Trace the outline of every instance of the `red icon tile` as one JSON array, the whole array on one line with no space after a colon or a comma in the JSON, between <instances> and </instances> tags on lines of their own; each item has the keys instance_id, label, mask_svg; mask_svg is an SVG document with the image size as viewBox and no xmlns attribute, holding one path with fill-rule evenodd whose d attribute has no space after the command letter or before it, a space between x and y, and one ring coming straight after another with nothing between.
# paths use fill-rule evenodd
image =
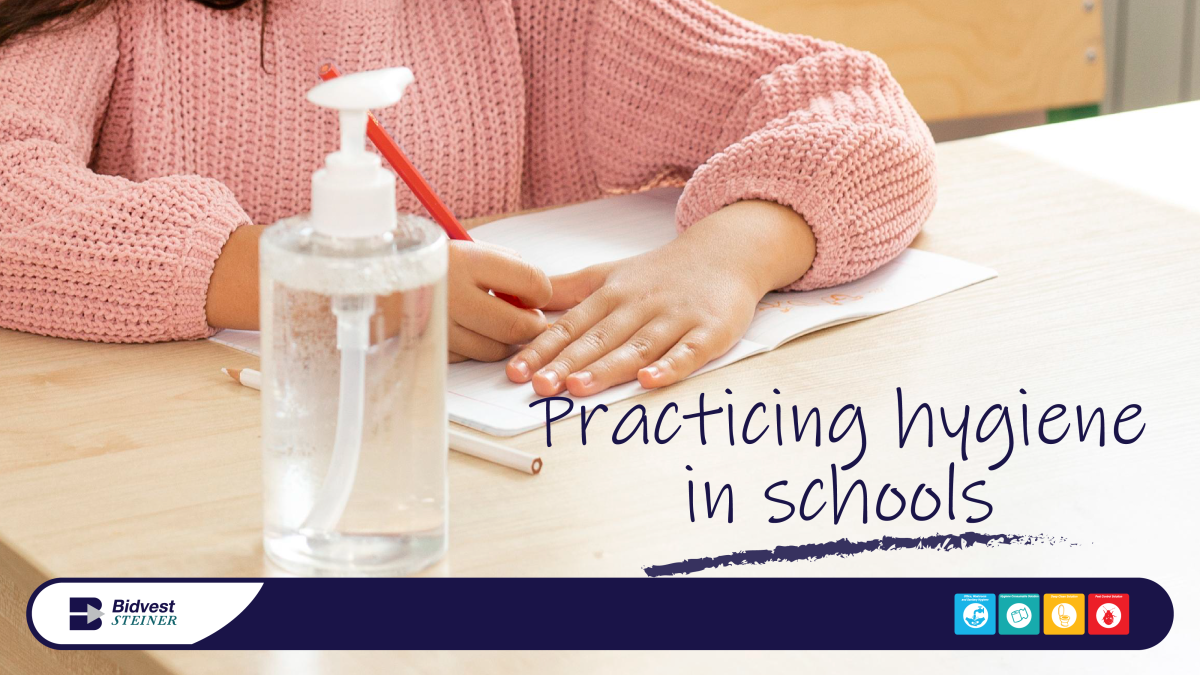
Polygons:
<instances>
[{"instance_id":1,"label":"red icon tile","mask_svg":"<svg viewBox=\"0 0 1200 675\"><path fill-rule=\"evenodd\" d=\"M1089 594L1088 599L1087 631L1089 635L1128 635L1130 618L1129 613L1129 594Z\"/></svg>"}]
</instances>

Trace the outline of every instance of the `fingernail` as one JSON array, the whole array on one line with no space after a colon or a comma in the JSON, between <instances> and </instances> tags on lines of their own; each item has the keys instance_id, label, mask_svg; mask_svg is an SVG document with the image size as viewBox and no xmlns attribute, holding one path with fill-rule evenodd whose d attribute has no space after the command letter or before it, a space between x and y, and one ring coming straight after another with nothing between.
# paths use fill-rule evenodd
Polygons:
<instances>
[{"instance_id":1,"label":"fingernail","mask_svg":"<svg viewBox=\"0 0 1200 675\"><path fill-rule=\"evenodd\" d=\"M586 388L589 387L593 380L593 377L591 373L587 371L583 371L575 373L571 376L575 379L578 384Z\"/></svg>"},{"instance_id":2,"label":"fingernail","mask_svg":"<svg viewBox=\"0 0 1200 675\"><path fill-rule=\"evenodd\" d=\"M548 384L556 391L560 388L560 379L558 373L552 370L544 370L539 372Z\"/></svg>"},{"instance_id":3,"label":"fingernail","mask_svg":"<svg viewBox=\"0 0 1200 675\"><path fill-rule=\"evenodd\" d=\"M658 378L661 374L660 368L656 365L651 365L644 368L644 370L650 378Z\"/></svg>"},{"instance_id":4,"label":"fingernail","mask_svg":"<svg viewBox=\"0 0 1200 675\"><path fill-rule=\"evenodd\" d=\"M528 364L522 360L518 359L511 362L512 367L514 368L521 377L527 379L530 374Z\"/></svg>"}]
</instances>

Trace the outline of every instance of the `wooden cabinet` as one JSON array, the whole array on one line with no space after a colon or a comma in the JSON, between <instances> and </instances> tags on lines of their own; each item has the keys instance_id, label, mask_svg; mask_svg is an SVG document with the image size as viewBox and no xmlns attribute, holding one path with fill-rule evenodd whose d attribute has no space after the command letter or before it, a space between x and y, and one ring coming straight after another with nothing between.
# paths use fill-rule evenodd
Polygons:
<instances>
[{"instance_id":1,"label":"wooden cabinet","mask_svg":"<svg viewBox=\"0 0 1200 675\"><path fill-rule=\"evenodd\" d=\"M870 51L884 58L921 115L931 121L1059 108L1098 103L1105 97L1105 77L1102 2L1095 0L714 0L717 4L742 17L779 31L809 34Z\"/></svg>"}]
</instances>

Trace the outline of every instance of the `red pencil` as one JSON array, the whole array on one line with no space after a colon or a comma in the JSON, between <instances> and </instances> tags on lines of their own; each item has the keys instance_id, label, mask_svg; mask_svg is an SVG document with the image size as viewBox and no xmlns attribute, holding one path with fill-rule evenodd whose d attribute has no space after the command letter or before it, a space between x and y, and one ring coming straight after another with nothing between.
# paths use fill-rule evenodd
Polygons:
<instances>
[{"instance_id":1,"label":"red pencil","mask_svg":"<svg viewBox=\"0 0 1200 675\"><path fill-rule=\"evenodd\" d=\"M449 208L445 205L398 145L377 121L373 114L368 113L367 136L434 219L444 230L450 239L466 241L474 241ZM317 73L325 81L338 77L340 73L333 64L323 64ZM493 291L496 296L519 308L526 308L516 297Z\"/></svg>"}]
</instances>

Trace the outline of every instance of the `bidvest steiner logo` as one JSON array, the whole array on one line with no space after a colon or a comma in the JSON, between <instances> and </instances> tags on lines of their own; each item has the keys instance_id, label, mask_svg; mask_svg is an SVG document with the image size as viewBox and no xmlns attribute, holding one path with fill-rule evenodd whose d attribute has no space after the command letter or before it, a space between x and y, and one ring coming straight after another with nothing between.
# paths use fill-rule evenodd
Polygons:
<instances>
[{"instance_id":1,"label":"bidvest steiner logo","mask_svg":"<svg viewBox=\"0 0 1200 675\"><path fill-rule=\"evenodd\" d=\"M163 645L191 645L213 634L234 620L256 597L262 586L261 581L173 580L148 580L91 579L87 580L52 580L35 591L30 600L27 614L30 631L43 643L52 648L97 647L124 645L152 646Z\"/></svg>"},{"instance_id":2,"label":"bidvest steiner logo","mask_svg":"<svg viewBox=\"0 0 1200 675\"><path fill-rule=\"evenodd\" d=\"M114 614L108 623L113 626L176 625L175 600L148 603L137 600L132 601L117 599L111 604ZM98 598L70 597L70 630L98 630L103 623L99 620L107 613L101 610L103 603Z\"/></svg>"},{"instance_id":3,"label":"bidvest steiner logo","mask_svg":"<svg viewBox=\"0 0 1200 675\"><path fill-rule=\"evenodd\" d=\"M176 626L175 606L176 600L156 602L143 602L139 600L130 601L119 599L113 601L114 618L109 625L152 626Z\"/></svg>"},{"instance_id":4,"label":"bidvest steiner logo","mask_svg":"<svg viewBox=\"0 0 1200 675\"><path fill-rule=\"evenodd\" d=\"M71 597L69 601L70 621L69 630L98 630L101 625L100 618L106 613L101 610L102 604L99 599L87 597Z\"/></svg>"}]
</instances>

